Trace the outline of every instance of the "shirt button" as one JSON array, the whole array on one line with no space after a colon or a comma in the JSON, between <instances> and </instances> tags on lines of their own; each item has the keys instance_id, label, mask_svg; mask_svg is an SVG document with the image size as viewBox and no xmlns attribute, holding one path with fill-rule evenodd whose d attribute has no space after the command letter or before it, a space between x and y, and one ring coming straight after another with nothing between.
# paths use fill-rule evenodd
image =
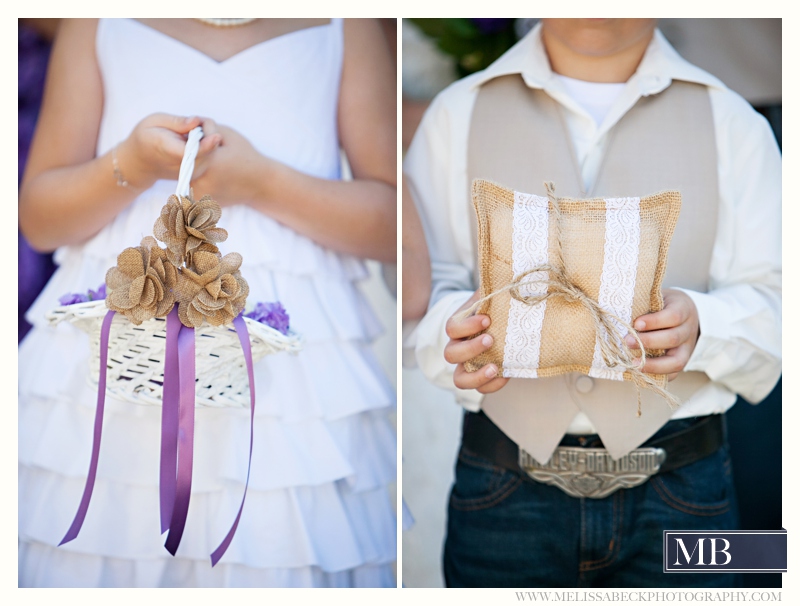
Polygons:
<instances>
[{"instance_id":1,"label":"shirt button","mask_svg":"<svg viewBox=\"0 0 800 606\"><path fill-rule=\"evenodd\" d=\"M593 388L594 383L591 377L585 376L581 376L576 379L575 386L578 392L585 394L589 393Z\"/></svg>"}]
</instances>

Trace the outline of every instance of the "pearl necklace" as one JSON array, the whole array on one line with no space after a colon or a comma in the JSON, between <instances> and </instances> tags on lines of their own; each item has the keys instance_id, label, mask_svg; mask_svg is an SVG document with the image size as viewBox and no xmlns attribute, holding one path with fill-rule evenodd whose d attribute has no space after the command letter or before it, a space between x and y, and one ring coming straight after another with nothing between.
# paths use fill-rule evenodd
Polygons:
<instances>
[{"instance_id":1,"label":"pearl necklace","mask_svg":"<svg viewBox=\"0 0 800 606\"><path fill-rule=\"evenodd\" d=\"M197 20L209 25L216 27L234 27L248 24L256 20L256 18L210 18L202 19L198 18Z\"/></svg>"}]
</instances>

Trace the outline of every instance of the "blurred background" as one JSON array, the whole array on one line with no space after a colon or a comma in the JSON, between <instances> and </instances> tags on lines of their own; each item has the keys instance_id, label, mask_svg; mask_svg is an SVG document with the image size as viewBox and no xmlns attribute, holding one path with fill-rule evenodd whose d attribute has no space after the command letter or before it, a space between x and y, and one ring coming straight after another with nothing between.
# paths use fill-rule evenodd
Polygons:
<instances>
[{"instance_id":1,"label":"blurred background","mask_svg":"<svg viewBox=\"0 0 800 606\"><path fill-rule=\"evenodd\" d=\"M460 437L462 411L450 394L429 384L408 358L403 373L403 496L416 522L403 535L403 582L406 587L442 587L441 558L446 522L446 509ZM485 68L534 27L538 19L520 19L404 19L402 23L402 134L404 151L408 146L431 99L453 81ZM781 147L781 19L659 19L659 28L681 56L716 76L745 99L768 120ZM770 395L756 407L740 399L727 415L734 477L743 529L764 530L782 528L781 503L781 418L781 381ZM781 574L740 574L741 587L781 587Z\"/></svg>"}]
</instances>

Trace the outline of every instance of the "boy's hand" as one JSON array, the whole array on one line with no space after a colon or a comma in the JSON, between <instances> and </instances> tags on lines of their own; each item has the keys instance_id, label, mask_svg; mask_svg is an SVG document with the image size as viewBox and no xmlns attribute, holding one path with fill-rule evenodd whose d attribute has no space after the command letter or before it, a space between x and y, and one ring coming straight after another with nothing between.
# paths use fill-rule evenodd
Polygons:
<instances>
[{"instance_id":1,"label":"boy's hand","mask_svg":"<svg viewBox=\"0 0 800 606\"><path fill-rule=\"evenodd\" d=\"M663 349L667 351L664 356L647 359L642 370L647 373L668 375L670 381L677 377L678 372L684 369L693 352L700 334L699 320L697 310L691 298L680 290L666 289L664 293L664 307L661 311L643 315L635 320L633 326L637 330L646 349ZM626 344L635 351L638 346L633 336L627 336Z\"/></svg>"},{"instance_id":2,"label":"boy's hand","mask_svg":"<svg viewBox=\"0 0 800 606\"><path fill-rule=\"evenodd\" d=\"M454 384L461 389L475 389L481 393L486 394L498 391L508 382L507 378L497 376L498 369L494 364L490 364L472 373L466 371L463 363L489 349L492 344L492 337L487 334L480 335L474 338L468 338L490 326L490 318L485 315L475 315L462 320L454 319L459 312L476 302L479 296L477 291L446 323L446 332L450 340L444 350L444 356L447 362L457 364L454 376Z\"/></svg>"}]
</instances>

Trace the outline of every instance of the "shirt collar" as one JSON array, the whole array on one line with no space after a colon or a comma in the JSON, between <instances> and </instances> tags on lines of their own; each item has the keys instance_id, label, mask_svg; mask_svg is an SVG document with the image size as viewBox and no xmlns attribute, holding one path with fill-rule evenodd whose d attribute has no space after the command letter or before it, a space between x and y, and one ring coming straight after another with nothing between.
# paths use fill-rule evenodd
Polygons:
<instances>
[{"instance_id":1,"label":"shirt collar","mask_svg":"<svg viewBox=\"0 0 800 606\"><path fill-rule=\"evenodd\" d=\"M655 94L667 88L672 80L688 81L716 88L725 88L724 84L715 77L683 59L669 43L657 28L638 68L629 81L635 81L642 96ZM476 88L492 79L509 74L521 74L528 87L546 89L554 77L541 37L541 22L523 38L477 77L472 86Z\"/></svg>"}]
</instances>

